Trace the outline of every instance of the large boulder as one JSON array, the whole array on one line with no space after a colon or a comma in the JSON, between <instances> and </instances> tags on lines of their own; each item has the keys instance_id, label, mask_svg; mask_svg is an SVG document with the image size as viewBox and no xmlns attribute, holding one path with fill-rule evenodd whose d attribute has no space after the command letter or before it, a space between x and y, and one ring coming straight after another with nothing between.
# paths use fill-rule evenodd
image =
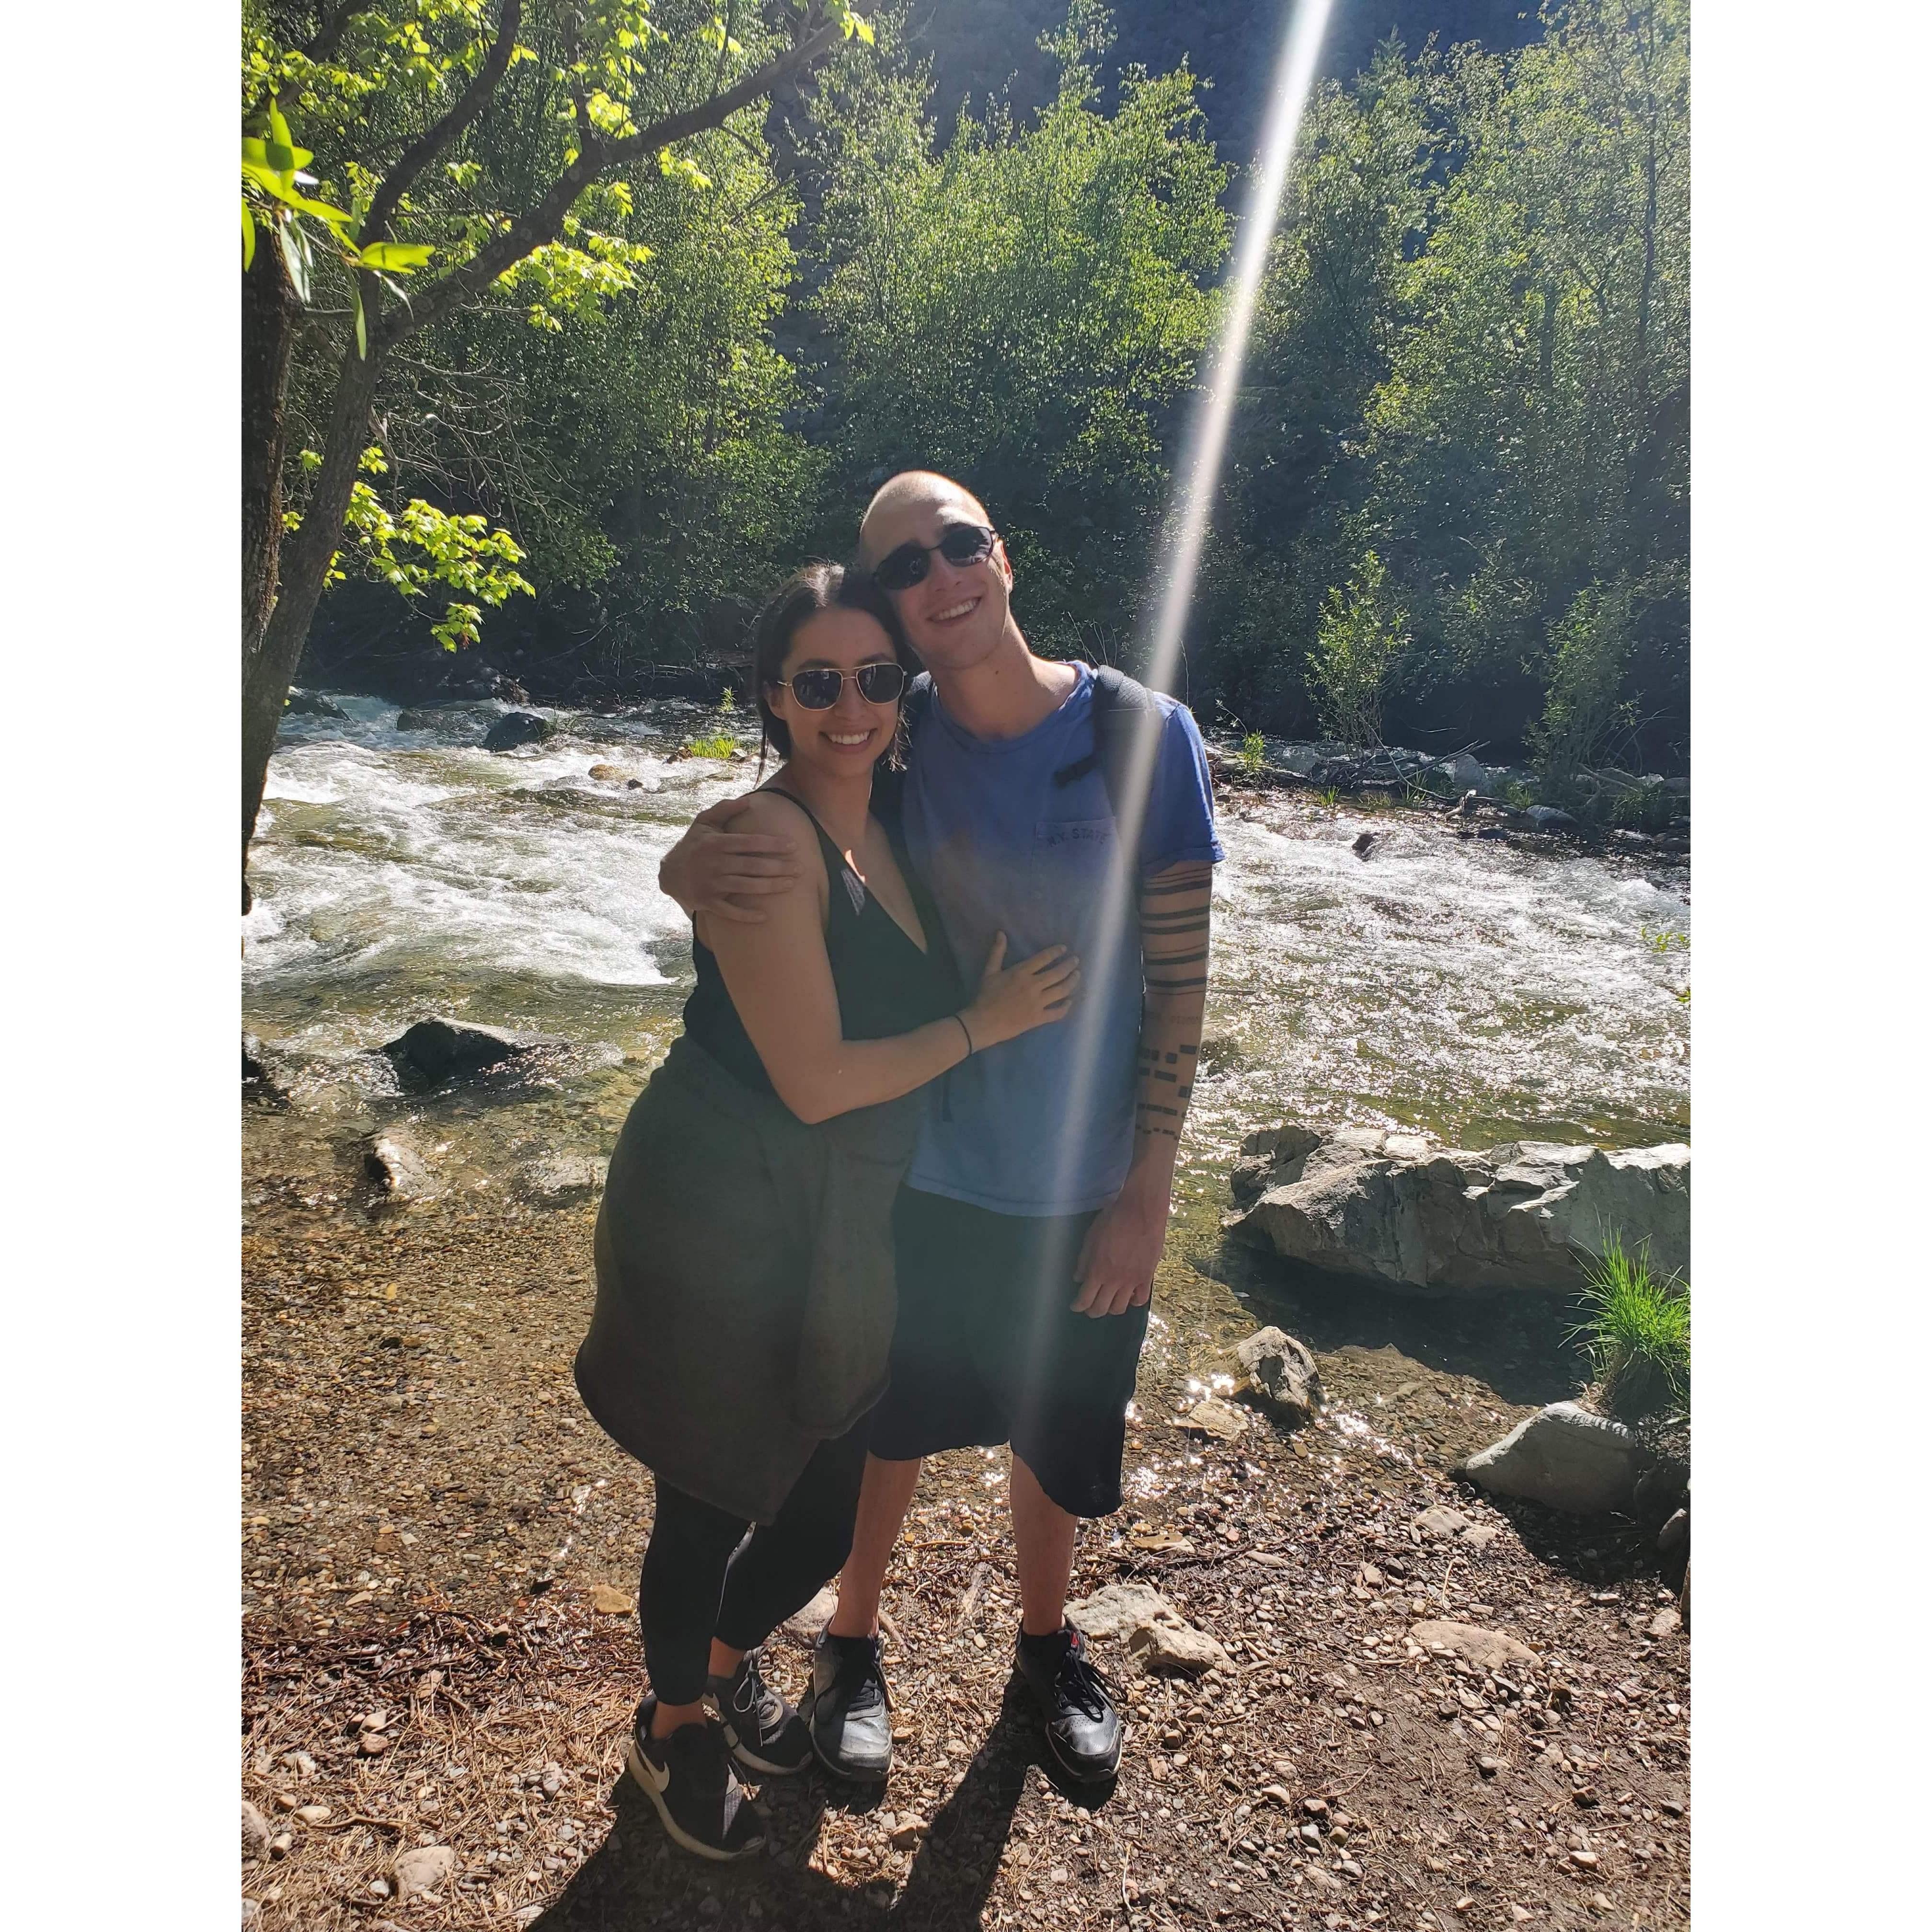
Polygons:
<instances>
[{"instance_id":1,"label":"large boulder","mask_svg":"<svg viewBox=\"0 0 1932 1932\"><path fill-rule=\"evenodd\" d=\"M1623 1425L1567 1402L1554 1404L1523 1422L1500 1441L1466 1459L1456 1472L1492 1494L1530 1500L1574 1514L1592 1515L1630 1508L1638 1478L1652 1460L1634 1434Z\"/></svg>"},{"instance_id":2,"label":"large boulder","mask_svg":"<svg viewBox=\"0 0 1932 1932\"><path fill-rule=\"evenodd\" d=\"M331 699L319 692L292 688L288 692L285 707L286 715L316 716L327 719L345 719L348 714Z\"/></svg>"},{"instance_id":3,"label":"large boulder","mask_svg":"<svg viewBox=\"0 0 1932 1932\"><path fill-rule=\"evenodd\" d=\"M1437 760L1429 767L1427 776L1444 778L1458 794L1472 790L1481 794L1487 788L1488 769L1466 751L1461 751L1450 757Z\"/></svg>"},{"instance_id":4,"label":"large boulder","mask_svg":"<svg viewBox=\"0 0 1932 1932\"><path fill-rule=\"evenodd\" d=\"M484 748L494 752L506 752L548 740L555 730L550 722L535 712L512 710L493 722L484 738Z\"/></svg>"},{"instance_id":5,"label":"large boulder","mask_svg":"<svg viewBox=\"0 0 1932 1932\"><path fill-rule=\"evenodd\" d=\"M1288 1123L1263 1130L1245 1139L1229 1184L1236 1204L1223 1225L1243 1238L1306 1266L1404 1291L1480 1294L1506 1289L1574 1291L1582 1285L1584 1260L1600 1254L1606 1235L1615 1234L1629 1252L1647 1244L1651 1264L1660 1271L1688 1270L1690 1149L1679 1143L1628 1150L1543 1142L1510 1142L1483 1152L1436 1149L1422 1135L1348 1127L1322 1135Z\"/></svg>"},{"instance_id":6,"label":"large boulder","mask_svg":"<svg viewBox=\"0 0 1932 1932\"><path fill-rule=\"evenodd\" d=\"M434 1082L471 1074L522 1055L539 1041L489 1027L433 1018L416 1022L398 1039L386 1042L382 1049L398 1067Z\"/></svg>"}]
</instances>

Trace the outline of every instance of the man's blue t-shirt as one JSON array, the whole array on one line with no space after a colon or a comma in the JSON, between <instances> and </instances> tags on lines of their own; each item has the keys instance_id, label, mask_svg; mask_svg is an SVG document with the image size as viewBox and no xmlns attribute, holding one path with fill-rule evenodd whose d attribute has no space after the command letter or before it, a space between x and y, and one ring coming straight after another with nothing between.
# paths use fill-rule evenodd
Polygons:
<instances>
[{"instance_id":1,"label":"man's blue t-shirt","mask_svg":"<svg viewBox=\"0 0 1932 1932\"><path fill-rule=\"evenodd\" d=\"M910 856L928 882L968 986L975 986L995 932L1005 932L1009 966L1053 944L1069 945L1082 958L1082 984L1070 1017L974 1054L936 1082L908 1185L1006 1214L1036 1216L1079 1213L1106 1204L1122 1186L1131 1159L1142 990L1138 926L1131 894L1110 958L1101 958L1099 927L1109 872L1120 861L1106 782L1097 766L1064 785L1053 775L1095 752L1094 678L1083 664L1075 691L1055 712L1020 738L993 742L974 737L949 716L937 693L916 737L907 772L903 821ZM1162 724L1136 866L1142 877L1178 863L1220 860L1205 754L1191 713L1171 698L1158 697Z\"/></svg>"}]
</instances>

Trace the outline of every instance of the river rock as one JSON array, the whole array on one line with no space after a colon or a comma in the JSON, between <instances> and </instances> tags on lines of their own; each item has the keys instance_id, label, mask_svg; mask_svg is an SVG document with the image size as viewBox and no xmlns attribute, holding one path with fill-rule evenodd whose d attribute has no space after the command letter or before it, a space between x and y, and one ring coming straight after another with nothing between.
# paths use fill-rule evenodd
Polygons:
<instances>
[{"instance_id":1,"label":"river rock","mask_svg":"<svg viewBox=\"0 0 1932 1932\"><path fill-rule=\"evenodd\" d=\"M1646 1244L1658 1272L1688 1270L1690 1148L1680 1144L1618 1150L1554 1143L1510 1142L1482 1152L1436 1149L1420 1135L1351 1126L1324 1134L1280 1124L1247 1136L1229 1181L1235 1205L1223 1226L1294 1262L1402 1290L1475 1294L1507 1289L1576 1291L1583 1285L1582 1261L1598 1253L1606 1231L1616 1232L1628 1251Z\"/></svg>"},{"instance_id":2,"label":"river rock","mask_svg":"<svg viewBox=\"0 0 1932 1932\"><path fill-rule=\"evenodd\" d=\"M588 1198L602 1190L609 1164L608 1160L584 1156L554 1154L538 1160L525 1171L524 1182L530 1192L544 1202L556 1204Z\"/></svg>"},{"instance_id":3,"label":"river rock","mask_svg":"<svg viewBox=\"0 0 1932 1932\"><path fill-rule=\"evenodd\" d=\"M415 1847L399 1855L393 1867L400 1897L406 1898L416 1893L433 1892L446 1882L452 1874L456 1857L452 1849L446 1845Z\"/></svg>"},{"instance_id":4,"label":"river rock","mask_svg":"<svg viewBox=\"0 0 1932 1932\"><path fill-rule=\"evenodd\" d=\"M345 719L348 714L332 700L320 693L301 689L290 688L284 709L286 715L316 716L327 719Z\"/></svg>"},{"instance_id":5,"label":"river rock","mask_svg":"<svg viewBox=\"0 0 1932 1932\"><path fill-rule=\"evenodd\" d=\"M632 776L622 768L607 763L599 763L590 766L587 776L592 780L602 782L626 783Z\"/></svg>"},{"instance_id":6,"label":"river rock","mask_svg":"<svg viewBox=\"0 0 1932 1932\"><path fill-rule=\"evenodd\" d=\"M398 1039L385 1044L382 1049L401 1070L405 1067L434 1081L476 1072L520 1055L537 1041L494 1028L433 1018L416 1022Z\"/></svg>"},{"instance_id":7,"label":"river rock","mask_svg":"<svg viewBox=\"0 0 1932 1932\"><path fill-rule=\"evenodd\" d=\"M1252 1420L1246 1412L1218 1397L1210 1396L1198 1402L1184 1418L1182 1426L1188 1430L1206 1434L1225 1442L1238 1440L1247 1432Z\"/></svg>"},{"instance_id":8,"label":"river rock","mask_svg":"<svg viewBox=\"0 0 1932 1932\"><path fill-rule=\"evenodd\" d=\"M1537 803L1527 808L1524 815L1533 829L1540 832L1551 832L1571 831L1577 829L1578 822L1573 815L1558 808Z\"/></svg>"},{"instance_id":9,"label":"river rock","mask_svg":"<svg viewBox=\"0 0 1932 1932\"><path fill-rule=\"evenodd\" d=\"M425 710L406 708L399 711L394 728L398 733L414 733L434 729L438 722L436 714Z\"/></svg>"},{"instance_id":10,"label":"river rock","mask_svg":"<svg viewBox=\"0 0 1932 1932\"><path fill-rule=\"evenodd\" d=\"M1454 754L1452 757L1437 760L1428 768L1430 776L1443 777L1460 792L1483 792L1487 785L1487 769L1466 750Z\"/></svg>"},{"instance_id":11,"label":"river rock","mask_svg":"<svg viewBox=\"0 0 1932 1932\"><path fill-rule=\"evenodd\" d=\"M1502 1439L1466 1459L1456 1472L1494 1494L1526 1498L1575 1514L1594 1514L1630 1508L1636 1476L1651 1460L1634 1434L1623 1425L1565 1402L1552 1405L1520 1424Z\"/></svg>"},{"instance_id":12,"label":"river rock","mask_svg":"<svg viewBox=\"0 0 1932 1932\"><path fill-rule=\"evenodd\" d=\"M404 1136L391 1132L373 1136L364 1152L364 1169L369 1178L384 1195L394 1200L402 1202L430 1198L436 1191L429 1165L420 1150Z\"/></svg>"},{"instance_id":13,"label":"river rock","mask_svg":"<svg viewBox=\"0 0 1932 1932\"><path fill-rule=\"evenodd\" d=\"M260 1858L266 1856L271 1835L267 1820L262 1813L249 1801L242 1801L242 1857Z\"/></svg>"},{"instance_id":14,"label":"river rock","mask_svg":"<svg viewBox=\"0 0 1932 1932\"><path fill-rule=\"evenodd\" d=\"M1128 1648L1148 1671L1175 1671L1190 1675L1228 1666L1232 1660L1217 1640L1176 1615L1169 1618L1160 1618L1136 1628L1129 1636Z\"/></svg>"},{"instance_id":15,"label":"river rock","mask_svg":"<svg viewBox=\"0 0 1932 1932\"><path fill-rule=\"evenodd\" d=\"M553 735L554 728L550 721L536 713L514 710L505 713L490 726L484 740L484 748L496 753L544 741Z\"/></svg>"},{"instance_id":16,"label":"river rock","mask_svg":"<svg viewBox=\"0 0 1932 1932\"><path fill-rule=\"evenodd\" d=\"M1541 1661L1538 1654L1519 1640L1498 1632L1454 1620L1428 1620L1412 1625L1409 1634L1412 1641L1426 1651L1438 1654L1459 1655L1475 1667L1490 1672L1515 1666L1534 1669Z\"/></svg>"},{"instance_id":17,"label":"river rock","mask_svg":"<svg viewBox=\"0 0 1932 1932\"><path fill-rule=\"evenodd\" d=\"M1237 1346L1236 1355L1247 1377L1236 1391L1242 1400L1295 1426L1312 1422L1324 1398L1312 1353L1301 1342L1271 1325L1260 1330Z\"/></svg>"}]
</instances>

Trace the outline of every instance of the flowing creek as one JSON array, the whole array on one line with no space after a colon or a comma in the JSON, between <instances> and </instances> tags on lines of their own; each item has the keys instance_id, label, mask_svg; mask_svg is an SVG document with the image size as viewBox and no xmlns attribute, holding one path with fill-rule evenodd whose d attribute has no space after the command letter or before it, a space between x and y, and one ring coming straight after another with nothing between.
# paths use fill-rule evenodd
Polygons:
<instances>
[{"instance_id":1,"label":"flowing creek","mask_svg":"<svg viewBox=\"0 0 1932 1932\"><path fill-rule=\"evenodd\" d=\"M617 718L562 713L548 742L502 755L480 748L494 704L434 712L430 730L398 732L396 708L370 697L337 696L346 719L290 716L272 765L251 868L256 908L244 922L244 1024L264 1041L283 1101L250 1108L250 1202L266 1208L268 1177L316 1202L356 1200L363 1137L406 1122L448 1204L513 1202L532 1162L551 1154L608 1154L630 1102L673 1036L692 972L688 922L655 886L656 864L697 809L743 788L754 767L675 754L713 718L696 704L666 700ZM1554 1329L1515 1311L1418 1309L1366 1292L1339 1295L1288 1282L1275 1264L1221 1242L1226 1168L1243 1132L1273 1118L1420 1127L1452 1145L1482 1147L1517 1138L1630 1145L1688 1137L1688 867L1680 861L1535 853L1467 839L1418 814L1275 794L1223 799L1206 1049L1184 1150L1184 1171L1142 1388L1205 1374L1256 1319L1277 1319L1359 1364L1363 1391L1427 1371L1473 1375L1503 1403L1538 1402L1570 1392ZM523 1068L430 1095L404 1092L380 1046L432 1012L548 1035L559 1042ZM589 777L596 764L619 767L637 787ZM1378 835L1366 860L1351 845L1365 827Z\"/></svg>"}]
</instances>

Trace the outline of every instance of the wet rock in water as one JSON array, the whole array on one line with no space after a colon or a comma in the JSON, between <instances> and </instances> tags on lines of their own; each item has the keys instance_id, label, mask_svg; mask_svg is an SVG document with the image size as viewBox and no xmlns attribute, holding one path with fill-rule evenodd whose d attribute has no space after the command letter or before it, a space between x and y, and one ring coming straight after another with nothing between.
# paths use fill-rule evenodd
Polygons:
<instances>
[{"instance_id":1,"label":"wet rock in water","mask_svg":"<svg viewBox=\"0 0 1932 1932\"><path fill-rule=\"evenodd\" d=\"M1460 1657L1474 1666L1488 1672L1502 1671L1512 1666L1534 1668L1541 1663L1538 1654L1522 1642L1504 1634L1454 1620L1439 1619L1420 1622L1411 1627L1410 1640L1424 1650L1436 1654Z\"/></svg>"},{"instance_id":2,"label":"wet rock in water","mask_svg":"<svg viewBox=\"0 0 1932 1932\"><path fill-rule=\"evenodd\" d=\"M1357 1126L1324 1133L1278 1125L1247 1136L1229 1183L1237 1210L1224 1218L1223 1226L1294 1262L1400 1288L1452 1293L1528 1289L1574 1292L1583 1285L1582 1261L1600 1252L1604 1229L1616 1230L1628 1252L1647 1244L1652 1265L1660 1272L1688 1269L1690 1149L1679 1143L1628 1150L1521 1141L1480 1152L1432 1148L1424 1136Z\"/></svg>"},{"instance_id":3,"label":"wet rock in water","mask_svg":"<svg viewBox=\"0 0 1932 1932\"><path fill-rule=\"evenodd\" d=\"M1225 1442L1237 1441L1246 1433L1251 1425L1251 1418L1244 1411L1215 1396L1209 1396L1197 1403L1183 1420L1183 1426Z\"/></svg>"},{"instance_id":4,"label":"wet rock in water","mask_svg":"<svg viewBox=\"0 0 1932 1932\"><path fill-rule=\"evenodd\" d=\"M530 694L517 680L506 674L497 674L491 685L490 695L498 701L518 705L527 705L530 701Z\"/></svg>"},{"instance_id":5,"label":"wet rock in water","mask_svg":"<svg viewBox=\"0 0 1932 1932\"><path fill-rule=\"evenodd\" d=\"M394 1869L399 1896L406 1898L416 1893L434 1891L448 1881L453 1872L456 1857L452 1847L440 1845L416 1847L401 1853L396 1859Z\"/></svg>"},{"instance_id":6,"label":"wet rock in water","mask_svg":"<svg viewBox=\"0 0 1932 1932\"><path fill-rule=\"evenodd\" d=\"M266 1818L256 1806L245 1799L242 1802L242 1854L244 1858L266 1857L272 1835Z\"/></svg>"},{"instance_id":7,"label":"wet rock in water","mask_svg":"<svg viewBox=\"0 0 1932 1932\"><path fill-rule=\"evenodd\" d=\"M504 752L542 742L553 735L554 728L550 721L534 712L513 710L506 713L491 725L484 740L484 748L495 752Z\"/></svg>"},{"instance_id":8,"label":"wet rock in water","mask_svg":"<svg viewBox=\"0 0 1932 1932\"><path fill-rule=\"evenodd\" d=\"M1540 804L1528 806L1524 815L1532 828L1540 832L1551 832L1571 831L1577 829L1578 822L1572 814L1553 806Z\"/></svg>"},{"instance_id":9,"label":"wet rock in water","mask_svg":"<svg viewBox=\"0 0 1932 1932\"><path fill-rule=\"evenodd\" d=\"M1366 830L1358 835L1352 844L1352 850L1359 857L1366 859L1377 842L1378 836L1373 830Z\"/></svg>"},{"instance_id":10,"label":"wet rock in water","mask_svg":"<svg viewBox=\"0 0 1932 1932\"><path fill-rule=\"evenodd\" d=\"M327 719L345 719L348 714L332 700L319 692L291 688L285 706L285 715L316 716Z\"/></svg>"},{"instance_id":11,"label":"wet rock in water","mask_svg":"<svg viewBox=\"0 0 1932 1932\"><path fill-rule=\"evenodd\" d=\"M631 774L620 767L607 763L599 763L590 766L587 776L594 781L611 783L628 783Z\"/></svg>"},{"instance_id":12,"label":"wet rock in water","mask_svg":"<svg viewBox=\"0 0 1932 1932\"><path fill-rule=\"evenodd\" d=\"M426 710L406 708L399 711L394 724L394 729L400 733L414 733L434 729L439 720L434 713Z\"/></svg>"},{"instance_id":13,"label":"wet rock in water","mask_svg":"<svg viewBox=\"0 0 1932 1932\"><path fill-rule=\"evenodd\" d=\"M434 1081L473 1073L518 1057L538 1045L557 1043L492 1028L433 1018L416 1022L398 1039L386 1043L381 1050L398 1065Z\"/></svg>"},{"instance_id":14,"label":"wet rock in water","mask_svg":"<svg viewBox=\"0 0 1932 1932\"><path fill-rule=\"evenodd\" d=\"M1623 1425L1566 1402L1551 1405L1522 1423L1498 1442L1467 1458L1456 1472L1494 1494L1525 1498L1574 1514L1595 1514L1630 1507L1636 1478L1650 1459L1635 1435Z\"/></svg>"},{"instance_id":15,"label":"wet rock in water","mask_svg":"<svg viewBox=\"0 0 1932 1932\"><path fill-rule=\"evenodd\" d=\"M419 1150L401 1136L383 1132L372 1137L364 1152L364 1169L368 1178L384 1196L399 1202L430 1198L437 1191L428 1162Z\"/></svg>"},{"instance_id":16,"label":"wet rock in water","mask_svg":"<svg viewBox=\"0 0 1932 1932\"><path fill-rule=\"evenodd\" d=\"M1236 1355L1247 1377L1237 1390L1241 1399L1288 1424L1299 1426L1312 1421L1322 1405L1323 1393L1314 1357L1305 1345L1276 1326L1261 1329L1237 1346Z\"/></svg>"},{"instance_id":17,"label":"wet rock in water","mask_svg":"<svg viewBox=\"0 0 1932 1932\"><path fill-rule=\"evenodd\" d=\"M554 1154L536 1161L525 1172L524 1181L529 1192L538 1200L554 1205L587 1199L602 1190L608 1168L608 1160L584 1156Z\"/></svg>"}]
</instances>

